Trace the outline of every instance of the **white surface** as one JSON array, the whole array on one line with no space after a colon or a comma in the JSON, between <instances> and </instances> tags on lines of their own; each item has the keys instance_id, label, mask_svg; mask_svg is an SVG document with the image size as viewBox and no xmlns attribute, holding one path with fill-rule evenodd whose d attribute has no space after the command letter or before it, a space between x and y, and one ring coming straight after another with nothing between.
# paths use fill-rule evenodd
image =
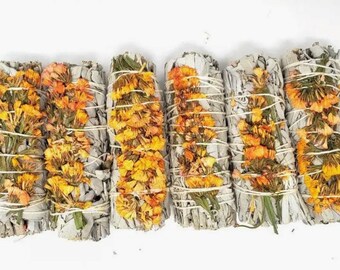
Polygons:
<instances>
[{"instance_id":1,"label":"white surface","mask_svg":"<svg viewBox=\"0 0 340 270\"><path fill-rule=\"evenodd\" d=\"M278 57L290 48L309 45L316 40L340 47L339 20L340 1L301 1L295 0L283 1L212 1L152 1L140 0L134 1L74 0L42 1L8 0L1 2L1 27L0 60L40 60L45 64L51 61L79 62L83 59L96 60L108 68L111 57L126 50L131 50L142 53L158 65L158 74L163 77L162 71L165 61L185 50L195 50L209 53L220 61L222 67L245 54L255 52L264 52ZM262 228L255 230L230 228L212 232L182 229L170 219L162 230L149 233L113 230L111 236L98 243L88 242L74 242L58 239L54 232L48 232L23 239L0 239L1 270L6 263L17 269L57 269L180 269L269 269L339 269L340 258L337 244L340 240L340 224L322 225L311 227L299 223L280 227L280 236L274 235L271 228Z\"/></svg>"}]
</instances>

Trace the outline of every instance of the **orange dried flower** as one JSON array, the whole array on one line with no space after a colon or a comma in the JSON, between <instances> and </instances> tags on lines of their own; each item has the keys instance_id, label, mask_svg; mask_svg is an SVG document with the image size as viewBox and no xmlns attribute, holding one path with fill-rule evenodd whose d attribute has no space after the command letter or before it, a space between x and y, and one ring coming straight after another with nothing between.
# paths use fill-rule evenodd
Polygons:
<instances>
[{"instance_id":1,"label":"orange dried flower","mask_svg":"<svg viewBox=\"0 0 340 270\"><path fill-rule=\"evenodd\" d=\"M173 81L173 86L176 91L199 86L199 80L197 77L197 70L188 66L182 66L180 67L176 67L171 70L168 74L168 78Z\"/></svg>"}]
</instances>

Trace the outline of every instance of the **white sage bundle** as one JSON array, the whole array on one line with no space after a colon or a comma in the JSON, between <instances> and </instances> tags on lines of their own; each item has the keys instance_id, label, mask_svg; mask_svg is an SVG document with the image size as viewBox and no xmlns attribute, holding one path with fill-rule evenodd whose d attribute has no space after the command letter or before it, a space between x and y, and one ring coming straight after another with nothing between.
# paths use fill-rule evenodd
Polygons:
<instances>
[{"instance_id":1,"label":"white sage bundle","mask_svg":"<svg viewBox=\"0 0 340 270\"><path fill-rule=\"evenodd\" d=\"M109 81L107 103L109 132L111 151L114 158L111 177L112 185L111 197L112 207L112 222L115 228L147 230L160 228L169 214L167 199L167 189L164 123L162 93L155 78L155 65L137 54L125 53L112 59Z\"/></svg>"},{"instance_id":2,"label":"white sage bundle","mask_svg":"<svg viewBox=\"0 0 340 270\"><path fill-rule=\"evenodd\" d=\"M48 174L46 186L51 203L51 217L52 227L57 230L60 237L75 240L85 240L90 239L97 241L109 235L109 215L110 211L109 196L109 186L111 159L108 153L108 145L106 127L106 116L105 107L106 93L104 77L104 73L101 66L92 62L84 62L80 65L76 65L53 63L46 68L42 75L42 82L48 97L46 110L47 114L48 147L45 152L45 161Z\"/></svg>"},{"instance_id":3,"label":"white sage bundle","mask_svg":"<svg viewBox=\"0 0 340 270\"><path fill-rule=\"evenodd\" d=\"M227 130L225 114L223 81L216 61L209 56L193 52L191 53L184 53L182 57L171 60L165 65L166 85L167 118L169 137L169 147L171 162L171 178L172 184L171 191L174 208L175 220L184 227L192 226L197 229L216 229L235 224L235 209L233 192L231 188L227 139Z\"/></svg>"},{"instance_id":4,"label":"white sage bundle","mask_svg":"<svg viewBox=\"0 0 340 270\"><path fill-rule=\"evenodd\" d=\"M44 186L46 179L43 163L43 153L46 144L42 132L42 127L44 119L44 115L42 111L43 103L43 98L40 97L40 84L41 64L34 62L29 63L7 62L0 62L0 237L38 233L48 229L48 212L46 200Z\"/></svg>"},{"instance_id":5,"label":"white sage bundle","mask_svg":"<svg viewBox=\"0 0 340 270\"><path fill-rule=\"evenodd\" d=\"M339 52L335 53L331 46L325 47L315 43L310 48L293 50L283 57L282 61L285 80L285 88L288 107L287 119L292 139L297 148L297 156L299 175L300 190L309 208L309 213L315 223L326 223L340 221L340 128L339 103L340 65Z\"/></svg>"},{"instance_id":6,"label":"white sage bundle","mask_svg":"<svg viewBox=\"0 0 340 270\"><path fill-rule=\"evenodd\" d=\"M252 226L258 226L262 224L271 224L277 233L277 224L283 224L301 219L305 220L307 209L298 191L297 184L294 155L285 118L285 107L283 87L283 80L279 64L275 59L260 55L255 54L244 57L226 68L223 73L226 91L226 105L229 130L229 143L232 156L233 178L239 222Z\"/></svg>"}]
</instances>

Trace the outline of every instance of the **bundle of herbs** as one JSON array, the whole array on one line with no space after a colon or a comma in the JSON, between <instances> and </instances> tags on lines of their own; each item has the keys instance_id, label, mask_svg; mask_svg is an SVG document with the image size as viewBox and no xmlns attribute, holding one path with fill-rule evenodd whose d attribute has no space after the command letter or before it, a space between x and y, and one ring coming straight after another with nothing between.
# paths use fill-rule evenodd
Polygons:
<instances>
[{"instance_id":1,"label":"bundle of herbs","mask_svg":"<svg viewBox=\"0 0 340 270\"><path fill-rule=\"evenodd\" d=\"M315 223L326 223L340 221L340 128L339 103L340 67L339 52L335 52L331 46L326 47L315 43L312 47L305 49L296 49L291 51L283 57L282 62L284 70L285 84L285 89L288 107L287 117L292 139L297 149L297 158L300 188L302 194L308 206L310 215Z\"/></svg>"},{"instance_id":2,"label":"bundle of herbs","mask_svg":"<svg viewBox=\"0 0 340 270\"><path fill-rule=\"evenodd\" d=\"M109 215L110 211L109 196L109 186L111 158L108 152L105 105L106 95L104 73L101 66L92 62L84 62L80 65L73 65L65 63L53 63L46 67L42 74L42 84L47 96L47 102L46 106L47 120L46 126L48 141L48 146L45 152L45 163L48 174L45 187L48 191L48 196L51 203L51 226L58 231L59 236L65 238L73 240L85 240L90 239L97 241L103 238L109 234Z\"/></svg>"},{"instance_id":3,"label":"bundle of herbs","mask_svg":"<svg viewBox=\"0 0 340 270\"><path fill-rule=\"evenodd\" d=\"M166 170L167 166L166 159L164 120L162 96L162 92L159 88L155 76L155 66L140 55L125 53L112 59L109 81L107 102L109 134L112 154L114 158L111 177L112 183L111 199L112 203L112 222L115 228L127 228L143 230L147 230L160 228L169 214L167 199L167 183Z\"/></svg>"},{"instance_id":4,"label":"bundle of herbs","mask_svg":"<svg viewBox=\"0 0 340 270\"><path fill-rule=\"evenodd\" d=\"M191 226L197 229L216 229L235 224L235 209L233 193L231 187L227 138L227 131L224 101L225 97L223 83L217 62L209 56L193 52L194 53L185 53L179 58L171 60L165 65L167 116L169 149L171 165L171 192L174 208L175 220L184 227Z\"/></svg>"},{"instance_id":5,"label":"bundle of herbs","mask_svg":"<svg viewBox=\"0 0 340 270\"><path fill-rule=\"evenodd\" d=\"M0 62L0 237L38 233L48 229L48 211L45 196L44 184L46 180L46 175L44 171L43 153L46 144L44 139L42 126L43 126L45 115L43 111L43 107L44 99L41 95L40 87L41 79L41 67L40 63L33 62L29 63L7 62Z\"/></svg>"},{"instance_id":6,"label":"bundle of herbs","mask_svg":"<svg viewBox=\"0 0 340 270\"><path fill-rule=\"evenodd\" d=\"M307 209L298 190L295 166L295 160L288 129L285 118L285 105L283 87L283 80L279 64L275 59L255 54L246 56L226 68L224 72L224 78L227 95L226 99L227 117L229 125L229 143L232 156L232 165L233 171L232 175L236 198L238 218L241 224L255 227L264 224L272 225L276 234L278 231L277 224L282 224L306 218Z\"/></svg>"}]
</instances>

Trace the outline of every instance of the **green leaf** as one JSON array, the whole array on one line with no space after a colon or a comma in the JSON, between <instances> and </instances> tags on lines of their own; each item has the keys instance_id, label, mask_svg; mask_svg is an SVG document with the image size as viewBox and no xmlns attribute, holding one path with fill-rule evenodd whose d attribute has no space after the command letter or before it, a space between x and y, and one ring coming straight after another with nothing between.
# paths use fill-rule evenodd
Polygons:
<instances>
[{"instance_id":1,"label":"green leaf","mask_svg":"<svg viewBox=\"0 0 340 270\"><path fill-rule=\"evenodd\" d=\"M281 200L283 196L281 194L280 196L276 196L275 199L276 210L277 216L280 222L282 219L282 213Z\"/></svg>"},{"instance_id":2,"label":"green leaf","mask_svg":"<svg viewBox=\"0 0 340 270\"><path fill-rule=\"evenodd\" d=\"M279 141L282 146L283 143L282 136L280 126L279 128L279 124L275 124L277 134L278 138ZM272 118L272 119L275 123L279 120L277 118L277 114L275 108L276 107L271 107L270 110ZM265 96L265 98L267 101L268 105L272 105L274 102L273 98L269 96ZM270 93L269 89L266 87L264 91L264 93Z\"/></svg>"},{"instance_id":3,"label":"green leaf","mask_svg":"<svg viewBox=\"0 0 340 270\"><path fill-rule=\"evenodd\" d=\"M16 220L17 218L17 223L20 224L22 223L23 219L23 210L18 211L15 213L17 213Z\"/></svg>"},{"instance_id":4,"label":"green leaf","mask_svg":"<svg viewBox=\"0 0 340 270\"><path fill-rule=\"evenodd\" d=\"M278 234L278 227L275 213L274 208L272 204L271 197L269 196L263 196L263 200L264 212L266 212L269 218L271 224L272 224L275 234Z\"/></svg>"},{"instance_id":5,"label":"green leaf","mask_svg":"<svg viewBox=\"0 0 340 270\"><path fill-rule=\"evenodd\" d=\"M204 197L194 193L190 194L190 197L194 200L196 204L200 206L208 212L211 217L213 217L213 215L210 208L209 203L205 197L204 199Z\"/></svg>"},{"instance_id":6,"label":"green leaf","mask_svg":"<svg viewBox=\"0 0 340 270\"><path fill-rule=\"evenodd\" d=\"M213 213L211 211L209 200L203 195L202 197L201 195L202 204L203 208L209 213L211 217L213 217Z\"/></svg>"},{"instance_id":7,"label":"green leaf","mask_svg":"<svg viewBox=\"0 0 340 270\"><path fill-rule=\"evenodd\" d=\"M220 210L220 205L218 200L214 194L210 192L207 192L206 195L207 197L210 201L212 205L212 209L217 211Z\"/></svg>"},{"instance_id":8,"label":"green leaf","mask_svg":"<svg viewBox=\"0 0 340 270\"><path fill-rule=\"evenodd\" d=\"M140 70L141 66L141 65L128 56L126 54L124 58L124 59L126 63L130 68L132 70L138 70L136 71Z\"/></svg>"},{"instance_id":9,"label":"green leaf","mask_svg":"<svg viewBox=\"0 0 340 270\"><path fill-rule=\"evenodd\" d=\"M51 216L50 219L51 223L51 227L52 229L56 229L57 227L58 216L57 215L55 216Z\"/></svg>"},{"instance_id":10,"label":"green leaf","mask_svg":"<svg viewBox=\"0 0 340 270\"><path fill-rule=\"evenodd\" d=\"M77 212L73 213L73 216L75 224L77 230L80 230L84 228L87 223L85 218L83 214L81 213L83 212Z\"/></svg>"}]
</instances>

